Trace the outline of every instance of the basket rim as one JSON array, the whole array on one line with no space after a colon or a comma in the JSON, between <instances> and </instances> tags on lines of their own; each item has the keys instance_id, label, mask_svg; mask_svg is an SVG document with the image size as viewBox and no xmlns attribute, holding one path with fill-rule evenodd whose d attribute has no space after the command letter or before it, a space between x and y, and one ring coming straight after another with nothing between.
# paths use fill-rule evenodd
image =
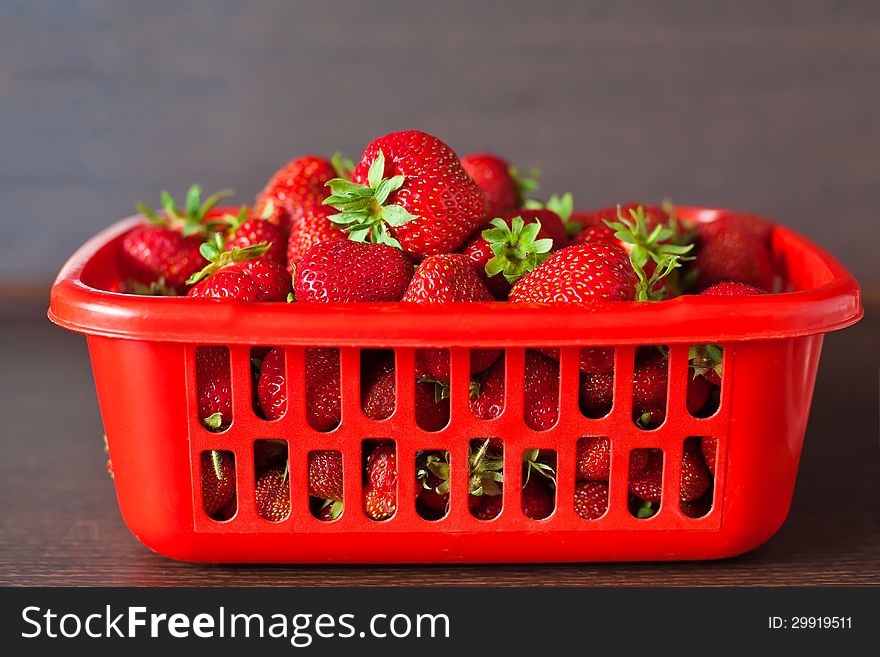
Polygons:
<instances>
[{"instance_id":1,"label":"basket rim","mask_svg":"<svg viewBox=\"0 0 880 657\"><path fill-rule=\"evenodd\" d=\"M785 250L809 255L825 266L828 282L812 289L745 297L709 297L686 295L662 302L600 302L588 304L517 304L496 302L440 304L375 303L321 304L256 303L209 299L137 296L98 289L83 282L82 272L97 252L144 220L138 214L114 223L84 243L62 267L51 289L49 320L64 328L88 335L147 341L212 344L282 344L312 346L485 347L563 346L725 342L780 339L823 333L852 325L863 316L859 285L845 267L821 247L789 228L774 224L774 238L781 241ZM732 210L689 206L675 209L684 216L704 223Z\"/></svg>"}]
</instances>

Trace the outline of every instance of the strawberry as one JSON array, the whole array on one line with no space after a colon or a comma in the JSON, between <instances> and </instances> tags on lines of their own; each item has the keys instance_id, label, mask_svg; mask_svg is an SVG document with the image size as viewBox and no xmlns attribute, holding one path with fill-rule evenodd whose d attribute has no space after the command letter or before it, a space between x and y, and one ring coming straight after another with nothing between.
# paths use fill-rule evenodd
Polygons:
<instances>
[{"instance_id":1,"label":"strawberry","mask_svg":"<svg viewBox=\"0 0 880 657\"><path fill-rule=\"evenodd\" d=\"M471 512L477 519L486 521L495 519L501 513L503 505L503 494L496 495L484 495L476 497L473 496L470 498L475 500L474 506L471 507Z\"/></svg>"},{"instance_id":2,"label":"strawberry","mask_svg":"<svg viewBox=\"0 0 880 657\"><path fill-rule=\"evenodd\" d=\"M395 409L395 372L393 360L381 362L369 370L365 377L365 391L363 397L363 411L366 416L374 420L381 420L390 417ZM423 429L429 431L438 431L449 423L449 403L448 394L440 383L425 378L415 383L415 413L417 424Z\"/></svg>"},{"instance_id":3,"label":"strawberry","mask_svg":"<svg viewBox=\"0 0 880 657\"><path fill-rule=\"evenodd\" d=\"M229 251L236 249L243 250L263 244L269 244L264 257L284 266L286 262L285 249L285 234L279 226L251 214L246 206L242 206L238 214L234 216L228 215L223 219L228 225L224 242L224 250Z\"/></svg>"},{"instance_id":4,"label":"strawberry","mask_svg":"<svg viewBox=\"0 0 880 657\"><path fill-rule=\"evenodd\" d=\"M441 254L427 257L419 266L411 280L401 301L415 303L485 302L493 300L482 281L470 266L466 257L461 254ZM449 380L449 354L447 350L417 350L416 355L416 375L420 377L428 377L442 381ZM472 373L481 372L490 366L500 355L500 349L472 350L470 356Z\"/></svg>"},{"instance_id":5,"label":"strawberry","mask_svg":"<svg viewBox=\"0 0 880 657\"><path fill-rule=\"evenodd\" d=\"M578 481L576 485L574 500L574 508L576 513L583 518L593 520L597 519L604 515L608 507L609 487L607 481Z\"/></svg>"},{"instance_id":6,"label":"strawberry","mask_svg":"<svg viewBox=\"0 0 880 657\"><path fill-rule=\"evenodd\" d=\"M692 518L699 518L708 514L712 506L712 500L711 495L707 494L694 501L685 501L683 499L680 503L680 509L685 516Z\"/></svg>"},{"instance_id":7,"label":"strawberry","mask_svg":"<svg viewBox=\"0 0 880 657\"><path fill-rule=\"evenodd\" d=\"M711 475L714 477L716 473L717 445L717 439L713 437L703 437L701 440L701 451L705 463Z\"/></svg>"},{"instance_id":8,"label":"strawberry","mask_svg":"<svg viewBox=\"0 0 880 657\"><path fill-rule=\"evenodd\" d=\"M467 155L461 158L461 165L467 173L480 187L486 195L488 202L487 214L493 217L498 216L507 211L521 207L524 197L537 189L537 180L539 173L533 169L526 178L520 178L517 170L501 157L490 153L476 153Z\"/></svg>"},{"instance_id":9,"label":"strawberry","mask_svg":"<svg viewBox=\"0 0 880 657\"><path fill-rule=\"evenodd\" d=\"M396 511L396 494L397 480L396 451L393 444L381 442L372 451L367 458L366 470L367 480L364 490L364 509L368 517L374 520L384 520L393 516Z\"/></svg>"},{"instance_id":10,"label":"strawberry","mask_svg":"<svg viewBox=\"0 0 880 657\"><path fill-rule=\"evenodd\" d=\"M293 283L296 299L300 302L375 302L398 301L402 298L413 275L413 265L409 258L399 250L385 244L365 244L347 240L328 240L314 245L302 258L297 265Z\"/></svg>"},{"instance_id":11,"label":"strawberry","mask_svg":"<svg viewBox=\"0 0 880 657\"><path fill-rule=\"evenodd\" d=\"M687 439L684 443L681 474L681 485L680 490L681 500L687 502L693 502L704 496L711 485L711 476L702 457L699 438L692 437Z\"/></svg>"},{"instance_id":12,"label":"strawberry","mask_svg":"<svg viewBox=\"0 0 880 657\"><path fill-rule=\"evenodd\" d=\"M698 445L694 439L688 439L684 445L681 469L680 498L687 502L695 501L704 495L711 485L711 478L704 462ZM636 475L630 477L629 491L642 500L656 503L661 502L663 457L661 450L650 449L647 464L644 470Z\"/></svg>"},{"instance_id":13,"label":"strawberry","mask_svg":"<svg viewBox=\"0 0 880 657\"><path fill-rule=\"evenodd\" d=\"M348 235L330 221L329 217L334 211L323 205L318 208L310 209L303 213L302 217L291 227L287 248L288 271L293 275L298 262L315 244L332 239L347 239Z\"/></svg>"},{"instance_id":14,"label":"strawberry","mask_svg":"<svg viewBox=\"0 0 880 657\"><path fill-rule=\"evenodd\" d=\"M437 138L420 131L403 131L386 135L371 142L354 170L352 183L338 178L329 182L332 193L324 202L340 211L331 218L334 223L343 226L353 240L389 244L400 248L418 261L427 256L454 251L485 222L488 202L482 190L466 173L454 151Z\"/></svg>"},{"instance_id":15,"label":"strawberry","mask_svg":"<svg viewBox=\"0 0 880 657\"><path fill-rule=\"evenodd\" d=\"M573 244L591 243L610 244L621 247L630 255L630 259L636 272L644 271L645 277L653 277L657 269L672 260L679 262L694 259L687 254L694 248L690 235L683 233L678 221L661 209L635 205L625 209L621 206L616 207L616 217L610 218L611 209L599 211L596 216L602 223L587 228L572 240ZM677 272L671 271L664 277L670 285L671 293L665 288L663 280L657 280L650 289L659 299L676 295L684 285L676 276Z\"/></svg>"},{"instance_id":16,"label":"strawberry","mask_svg":"<svg viewBox=\"0 0 880 657\"><path fill-rule=\"evenodd\" d=\"M611 443L607 437L586 437L578 440L576 461L578 478L606 481L609 479L611 454ZM633 450L630 457L629 472L631 477L642 472L647 465L648 455L644 450Z\"/></svg>"},{"instance_id":17,"label":"strawberry","mask_svg":"<svg viewBox=\"0 0 880 657\"><path fill-rule=\"evenodd\" d=\"M564 302L631 301L642 295L647 299L647 292L640 288L639 280L626 253L615 245L585 244L565 248L555 253L541 265L521 278L512 288L508 298L512 302L536 302L553 303Z\"/></svg>"},{"instance_id":18,"label":"strawberry","mask_svg":"<svg viewBox=\"0 0 880 657\"><path fill-rule=\"evenodd\" d=\"M525 422L532 430L541 431L551 428L556 422L558 418L559 400L559 366L557 362L542 355L538 351L526 350L525 356L524 398L525 414Z\"/></svg>"},{"instance_id":19,"label":"strawberry","mask_svg":"<svg viewBox=\"0 0 880 657\"><path fill-rule=\"evenodd\" d=\"M256 484L255 499L257 511L262 518L274 522L284 521L290 515L290 481L287 467L275 467L267 470L258 477Z\"/></svg>"},{"instance_id":20,"label":"strawberry","mask_svg":"<svg viewBox=\"0 0 880 657\"><path fill-rule=\"evenodd\" d=\"M705 344L703 345L694 345L689 350L689 366L692 371L694 377L704 378L713 385L720 386L721 384L723 356L723 348L719 345Z\"/></svg>"},{"instance_id":21,"label":"strawberry","mask_svg":"<svg viewBox=\"0 0 880 657\"><path fill-rule=\"evenodd\" d=\"M163 214L159 214L141 203L137 209L148 219L148 223L136 226L126 234L122 241L120 254L123 271L136 283L149 286L162 279L167 287L172 289L178 294L183 294L187 289L187 280L203 266L204 262L199 248L211 231L205 217L228 191L219 192L201 202L201 187L194 185L188 190L184 210L179 210L168 192L162 192Z\"/></svg>"},{"instance_id":22,"label":"strawberry","mask_svg":"<svg viewBox=\"0 0 880 657\"><path fill-rule=\"evenodd\" d=\"M558 363L532 350L527 350L525 356L524 399L524 420L531 429L540 431L551 428L556 422L558 415L559 386ZM480 387L479 393L471 402L471 409L475 416L481 419L492 419L498 416L504 408L504 360L499 360L488 371Z\"/></svg>"},{"instance_id":23,"label":"strawberry","mask_svg":"<svg viewBox=\"0 0 880 657\"><path fill-rule=\"evenodd\" d=\"M228 427L232 419L231 386L229 352L225 347L212 347L201 347L196 350L196 373L198 396L199 417L203 425L211 431L220 431Z\"/></svg>"},{"instance_id":24,"label":"strawberry","mask_svg":"<svg viewBox=\"0 0 880 657\"><path fill-rule=\"evenodd\" d=\"M471 510L479 508L486 497L500 497L503 478L503 456L492 447L493 439L473 439L470 444L468 469L469 473L469 494L468 503ZM448 452L419 452L417 456L417 477L422 486L418 496L425 505L433 510L445 512L448 506L450 469Z\"/></svg>"},{"instance_id":25,"label":"strawberry","mask_svg":"<svg viewBox=\"0 0 880 657\"><path fill-rule=\"evenodd\" d=\"M334 156L332 161L319 156L308 155L293 159L275 173L257 197L254 208L257 215L265 218L286 232L305 215L311 213L320 208L326 195L326 183L338 177L345 177L344 164L339 155Z\"/></svg>"},{"instance_id":26,"label":"strawberry","mask_svg":"<svg viewBox=\"0 0 880 657\"><path fill-rule=\"evenodd\" d=\"M310 451L308 458L308 478L309 484L308 495L328 500L341 501L343 493L343 469L341 452L333 450Z\"/></svg>"},{"instance_id":27,"label":"strawberry","mask_svg":"<svg viewBox=\"0 0 880 657\"><path fill-rule=\"evenodd\" d=\"M289 276L282 265L264 257L269 247L268 243L257 244L240 249L235 246L227 252L221 234L215 234L212 239L201 246L201 253L210 263L189 278L187 282L193 285L187 296L230 299L258 302L285 301L291 289Z\"/></svg>"},{"instance_id":28,"label":"strawberry","mask_svg":"<svg viewBox=\"0 0 880 657\"><path fill-rule=\"evenodd\" d=\"M642 450L632 450L630 459L636 459L635 454L642 452L647 453L647 463L642 471L629 479L629 491L642 500L650 502L657 503L661 502L662 487L663 453L658 449L646 449Z\"/></svg>"},{"instance_id":29,"label":"strawberry","mask_svg":"<svg viewBox=\"0 0 880 657\"><path fill-rule=\"evenodd\" d=\"M530 478L522 490L522 510L524 515L528 518L538 520L546 518L553 512L554 506L553 494L543 482L538 478Z\"/></svg>"},{"instance_id":30,"label":"strawberry","mask_svg":"<svg viewBox=\"0 0 880 657\"><path fill-rule=\"evenodd\" d=\"M645 356L640 356L637 360L633 381L633 419L644 428L659 426L664 421L666 413L666 394L668 383L668 358L658 351ZM703 409L710 397L712 386L705 377L695 377L688 380L687 386L686 407L690 414L696 415Z\"/></svg>"},{"instance_id":31,"label":"strawberry","mask_svg":"<svg viewBox=\"0 0 880 657\"><path fill-rule=\"evenodd\" d=\"M328 431L336 427L341 420L339 353L336 349L315 349L305 350L306 413L309 425L317 431ZM287 390L285 380L285 357L283 348L274 348L266 355L262 362L257 388L259 406L267 420L276 420L282 417L287 409Z\"/></svg>"},{"instance_id":32,"label":"strawberry","mask_svg":"<svg viewBox=\"0 0 880 657\"><path fill-rule=\"evenodd\" d=\"M602 418L611 411L613 402L614 376L610 373L594 373L589 372L580 374L579 401L581 411L587 418Z\"/></svg>"},{"instance_id":33,"label":"strawberry","mask_svg":"<svg viewBox=\"0 0 880 657\"><path fill-rule=\"evenodd\" d=\"M698 272L697 289L704 289L721 282L735 282L767 290L773 289L776 275L770 245L772 225L764 220L752 215L743 215L730 212L721 214L716 220L700 226L697 239L697 252L695 266Z\"/></svg>"},{"instance_id":34,"label":"strawberry","mask_svg":"<svg viewBox=\"0 0 880 657\"><path fill-rule=\"evenodd\" d=\"M549 257L550 252L566 246L568 241L561 219L553 211L543 210L522 210L505 214L494 219L483 230L469 241L462 251L468 258L494 298L505 300L512 284Z\"/></svg>"},{"instance_id":35,"label":"strawberry","mask_svg":"<svg viewBox=\"0 0 880 657\"><path fill-rule=\"evenodd\" d=\"M727 296L731 297L736 296L756 295L767 294L766 290L754 286L741 283L726 281L712 285L701 292L699 296Z\"/></svg>"},{"instance_id":36,"label":"strawberry","mask_svg":"<svg viewBox=\"0 0 880 657\"><path fill-rule=\"evenodd\" d=\"M203 508L208 516L214 517L228 504L235 498L236 491L235 478L236 474L234 459L229 452L213 450L201 453L201 471Z\"/></svg>"}]
</instances>

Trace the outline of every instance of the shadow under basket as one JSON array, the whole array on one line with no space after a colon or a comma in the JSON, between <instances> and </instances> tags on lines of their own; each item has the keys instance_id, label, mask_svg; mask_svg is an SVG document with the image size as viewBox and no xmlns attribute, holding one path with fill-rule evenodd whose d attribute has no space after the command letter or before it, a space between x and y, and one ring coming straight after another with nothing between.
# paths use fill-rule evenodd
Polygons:
<instances>
[{"instance_id":1,"label":"shadow under basket","mask_svg":"<svg viewBox=\"0 0 880 657\"><path fill-rule=\"evenodd\" d=\"M760 545L777 531L789 511L824 333L855 323L862 315L858 285L849 273L823 250L789 229L773 227L772 252L790 293L734 298L686 296L659 303L607 303L588 306L508 304L252 304L205 299L143 297L118 293L118 243L139 217L118 222L86 243L65 265L53 286L49 317L55 324L86 335L114 472L119 507L131 531L148 547L167 557L196 562L373 563L538 562L713 559L737 555ZM502 511L489 522L474 517L468 506L468 458L472 440L490 436L503 440L504 488ZM422 428L415 416L415 358L418 349L447 349L450 357L449 423L434 432ZM338 349L341 421L329 430L319 431L307 420L305 380L307 349ZM550 429L536 432L524 419L524 373L529 349L557 350L559 387L558 419ZM398 470L395 514L379 523L363 512L363 444L373 439L394 440ZM196 353L207 345L227 349L232 421L216 430L205 428L199 418ZM256 501L255 443L259 441L284 441L288 460L290 514L274 523L259 515ZM578 442L591 436L608 438L610 465L605 512L589 520L576 511ZM668 355L668 380L663 421L645 426L633 414L633 371L643 350L661 346ZM476 418L470 408L470 351L476 349L504 350L504 410L490 421ZM343 512L330 523L317 518L308 493L308 454L319 449L340 452L343 465ZM287 411L276 421L262 418L254 405L253 352L262 345L284 348ZM380 421L367 418L361 405L362 351L393 351L396 381L394 413ZM547 518L533 520L522 513L523 453L538 447L552 451L556 461L555 507ZM439 519L427 520L417 512L416 458L421 449L448 452L450 489L448 511ZM581 348L613 348L613 403L603 416L588 416L579 403ZM682 461L688 439L713 439L714 471L705 509L695 515L680 504ZM710 413L688 411L689 349L707 343L723 349L723 371ZM633 449L662 453L661 501L649 515L633 510L629 471ZM222 452L234 463L235 503L227 515L207 515L201 491L207 453ZM712 222L717 210L682 207L682 217Z\"/></svg>"}]
</instances>

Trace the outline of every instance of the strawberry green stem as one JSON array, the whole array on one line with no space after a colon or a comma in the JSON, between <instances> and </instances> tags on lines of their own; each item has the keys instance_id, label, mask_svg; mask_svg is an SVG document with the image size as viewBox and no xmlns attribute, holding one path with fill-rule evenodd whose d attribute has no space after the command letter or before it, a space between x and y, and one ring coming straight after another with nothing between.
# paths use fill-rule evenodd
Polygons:
<instances>
[{"instance_id":1,"label":"strawberry green stem","mask_svg":"<svg viewBox=\"0 0 880 657\"><path fill-rule=\"evenodd\" d=\"M391 229L402 226L417 218L400 205L387 204L389 197L403 186L405 179L402 174L389 178L384 178L385 160L384 153L380 150L378 155L369 168L366 185L355 183L343 178L337 178L326 183L333 193L322 202L340 211L329 218L335 225L348 233L349 239L359 242L369 242L401 248L400 242L392 235Z\"/></svg>"},{"instance_id":2,"label":"strawberry green stem","mask_svg":"<svg viewBox=\"0 0 880 657\"><path fill-rule=\"evenodd\" d=\"M494 256L485 264L485 271L489 278L501 273L509 283L513 284L548 258L553 245L553 240L548 238L536 239L542 227L539 220L527 224L518 216L511 220L510 225L501 218L493 219L490 223L493 227L482 232L480 236L487 241Z\"/></svg>"}]
</instances>

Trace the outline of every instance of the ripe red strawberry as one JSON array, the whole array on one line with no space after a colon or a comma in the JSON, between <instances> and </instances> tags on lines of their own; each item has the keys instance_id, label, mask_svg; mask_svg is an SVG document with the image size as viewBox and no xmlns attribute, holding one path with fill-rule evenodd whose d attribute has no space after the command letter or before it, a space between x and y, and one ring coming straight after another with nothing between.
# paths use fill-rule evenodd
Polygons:
<instances>
[{"instance_id":1,"label":"ripe red strawberry","mask_svg":"<svg viewBox=\"0 0 880 657\"><path fill-rule=\"evenodd\" d=\"M524 418L527 426L535 430L547 430L555 424L558 417L559 385L559 366L557 362L545 357L536 351L527 350L525 356L524 397ZM479 394L471 402L471 409L475 416L481 419L492 419L498 416L504 408L504 360L499 360L488 371L480 387Z\"/></svg>"},{"instance_id":2,"label":"ripe red strawberry","mask_svg":"<svg viewBox=\"0 0 880 657\"><path fill-rule=\"evenodd\" d=\"M368 145L353 174L353 183L338 179L328 182L333 194L324 201L341 212L331 219L346 229L351 239L398 246L418 261L430 255L455 251L485 222L488 202L483 191L466 173L454 151L437 138L423 132L410 130L388 134L375 140Z\"/></svg>"},{"instance_id":3,"label":"ripe red strawberry","mask_svg":"<svg viewBox=\"0 0 880 657\"><path fill-rule=\"evenodd\" d=\"M540 303L612 301L633 301L643 293L639 288L639 279L630 262L628 255L621 249L611 245L593 244L566 247L555 253L541 265L521 278L513 287L509 295L510 302L536 302Z\"/></svg>"},{"instance_id":4,"label":"ripe red strawberry","mask_svg":"<svg viewBox=\"0 0 880 657\"><path fill-rule=\"evenodd\" d=\"M393 361L389 360L379 363L368 370L364 378L363 409L365 415L374 420L381 420L390 417L395 409L395 371ZM428 431L438 431L449 423L449 400L441 385L433 381L420 380L415 383L415 414L418 425Z\"/></svg>"},{"instance_id":5,"label":"ripe red strawberry","mask_svg":"<svg viewBox=\"0 0 880 657\"><path fill-rule=\"evenodd\" d=\"M413 265L409 258L399 250L384 244L365 244L347 240L331 240L317 243L302 258L297 265L294 277L294 292L298 302L373 302L398 301L402 298L413 275Z\"/></svg>"},{"instance_id":6,"label":"ripe red strawberry","mask_svg":"<svg viewBox=\"0 0 880 657\"><path fill-rule=\"evenodd\" d=\"M348 235L343 230L332 223L328 217L335 212L330 207L323 205L318 208L308 210L302 216L291 228L287 248L287 260L289 273L294 274L297 263L315 244L332 239L347 239Z\"/></svg>"},{"instance_id":7,"label":"ripe red strawberry","mask_svg":"<svg viewBox=\"0 0 880 657\"><path fill-rule=\"evenodd\" d=\"M443 254L428 257L419 265L401 301L416 303L484 302L492 300L482 281L468 263L466 256L459 254ZM415 374L420 377L424 376L443 381L449 380L449 353L445 350L417 350ZM487 350L473 350L470 355L472 373L481 372L490 366L500 355L500 350L491 349Z\"/></svg>"},{"instance_id":8,"label":"ripe red strawberry","mask_svg":"<svg viewBox=\"0 0 880 657\"><path fill-rule=\"evenodd\" d=\"M374 520L383 520L392 517L396 510L396 494L397 480L396 451L393 444L382 442L374 448L367 458L366 470L367 480L364 490L364 509L368 517Z\"/></svg>"},{"instance_id":9,"label":"ripe red strawberry","mask_svg":"<svg viewBox=\"0 0 880 657\"><path fill-rule=\"evenodd\" d=\"M700 438L690 437L684 443L683 451L680 494L682 501L693 502L702 497L712 484L711 476L703 459L700 447Z\"/></svg>"},{"instance_id":10,"label":"ripe red strawberry","mask_svg":"<svg viewBox=\"0 0 880 657\"><path fill-rule=\"evenodd\" d=\"M122 269L133 282L149 286L162 279L167 287L174 289L177 294L182 294L188 289L187 280L205 264L199 248L211 231L205 217L227 192L220 192L201 202L201 188L194 184L188 191L184 209L179 210L168 192L162 192L163 214L158 214L143 204L138 204L138 209L150 222L132 228L123 238L120 253Z\"/></svg>"},{"instance_id":11,"label":"ripe red strawberry","mask_svg":"<svg viewBox=\"0 0 880 657\"><path fill-rule=\"evenodd\" d=\"M727 281L712 285L701 292L699 296L739 296L767 294L766 290L754 286L741 283Z\"/></svg>"},{"instance_id":12,"label":"ripe red strawberry","mask_svg":"<svg viewBox=\"0 0 880 657\"><path fill-rule=\"evenodd\" d=\"M711 486L711 478L701 455L698 443L693 439L688 439L684 445L681 469L680 498L687 502L692 502L702 497ZM630 478L629 491L639 498L651 502L660 502L662 490L662 467L663 459L661 450L651 449L647 465L642 472Z\"/></svg>"},{"instance_id":13,"label":"ripe red strawberry","mask_svg":"<svg viewBox=\"0 0 880 657\"><path fill-rule=\"evenodd\" d=\"M201 347L196 350L196 371L198 395L199 417L203 425L209 430L218 431L225 429L230 425L232 417L230 369L229 352L225 347Z\"/></svg>"},{"instance_id":14,"label":"ripe red strawberry","mask_svg":"<svg viewBox=\"0 0 880 657\"><path fill-rule=\"evenodd\" d=\"M290 515L290 482L287 468L274 467L267 470L259 476L256 483L255 500L258 514L264 519L274 522L284 521Z\"/></svg>"},{"instance_id":15,"label":"ripe red strawberry","mask_svg":"<svg viewBox=\"0 0 880 657\"><path fill-rule=\"evenodd\" d=\"M310 451L308 458L308 467L309 495L327 500L341 501L343 494L343 469L341 452L333 450Z\"/></svg>"},{"instance_id":16,"label":"ripe red strawberry","mask_svg":"<svg viewBox=\"0 0 880 657\"><path fill-rule=\"evenodd\" d=\"M717 439L713 437L703 437L701 440L701 451L705 463L711 475L714 477L716 473L717 445Z\"/></svg>"},{"instance_id":17,"label":"ripe red strawberry","mask_svg":"<svg viewBox=\"0 0 880 657\"><path fill-rule=\"evenodd\" d=\"M553 512L554 506L553 494L545 483L536 477L531 477L522 489L522 510L524 515L528 518L538 520L546 518Z\"/></svg>"},{"instance_id":18,"label":"ripe red strawberry","mask_svg":"<svg viewBox=\"0 0 880 657\"><path fill-rule=\"evenodd\" d=\"M629 491L634 495L642 500L657 503L661 502L662 489L663 452L658 449L648 449L644 450L633 450L630 457L634 459L637 452L647 452L647 464L641 472L629 478Z\"/></svg>"},{"instance_id":19,"label":"ripe red strawberry","mask_svg":"<svg viewBox=\"0 0 880 657\"><path fill-rule=\"evenodd\" d=\"M699 518L708 514L712 506L712 500L710 495L704 495L704 496L694 501L686 501L682 500L680 503L680 509L685 516L692 518Z\"/></svg>"},{"instance_id":20,"label":"ripe red strawberry","mask_svg":"<svg viewBox=\"0 0 880 657\"><path fill-rule=\"evenodd\" d=\"M608 506L609 489L607 481L577 481L574 499L574 508L576 513L583 518L593 520L597 519L604 515L607 510Z\"/></svg>"},{"instance_id":21,"label":"ripe red strawberry","mask_svg":"<svg viewBox=\"0 0 880 657\"><path fill-rule=\"evenodd\" d=\"M578 440L576 461L577 465L577 477L585 479L607 481L609 478L611 454L611 444L609 439L605 437L586 437ZM647 465L648 455L644 450L633 450L630 455L629 468L630 476L641 473Z\"/></svg>"},{"instance_id":22,"label":"ripe red strawberry","mask_svg":"<svg viewBox=\"0 0 880 657\"><path fill-rule=\"evenodd\" d=\"M698 271L697 288L704 289L721 282L736 282L767 290L773 289L775 274L770 244L772 225L764 220L752 215L731 213L721 214L714 222L703 224L699 227L695 267Z\"/></svg>"},{"instance_id":23,"label":"ripe red strawberry","mask_svg":"<svg viewBox=\"0 0 880 657\"><path fill-rule=\"evenodd\" d=\"M215 450L208 452L203 452L201 456L201 478L203 507L207 516L214 517L235 497L236 491L235 478L236 474L234 459L229 452Z\"/></svg>"},{"instance_id":24,"label":"ripe red strawberry","mask_svg":"<svg viewBox=\"0 0 880 657\"><path fill-rule=\"evenodd\" d=\"M420 487L418 490L418 499L429 508L435 511L446 513L448 506L449 494L438 492L437 488L443 484L443 480L426 470L424 475L420 480Z\"/></svg>"},{"instance_id":25,"label":"ripe red strawberry","mask_svg":"<svg viewBox=\"0 0 880 657\"><path fill-rule=\"evenodd\" d=\"M281 227L285 232L303 216L318 209L327 195L326 185L330 180L344 176L344 172L338 170L331 161L319 156L308 155L293 159L275 173L257 197L254 208L256 214Z\"/></svg>"},{"instance_id":26,"label":"ripe red strawberry","mask_svg":"<svg viewBox=\"0 0 880 657\"><path fill-rule=\"evenodd\" d=\"M499 359L486 372L480 381L477 395L471 399L470 406L473 413L477 418L488 420L499 416L504 408L504 386L505 372L504 359Z\"/></svg>"},{"instance_id":27,"label":"ripe red strawberry","mask_svg":"<svg viewBox=\"0 0 880 657\"><path fill-rule=\"evenodd\" d=\"M470 496L469 501L473 500L471 507L471 512L477 519L486 521L495 519L501 513L503 505L503 494L491 495Z\"/></svg>"},{"instance_id":28,"label":"ripe red strawberry","mask_svg":"<svg viewBox=\"0 0 880 657\"><path fill-rule=\"evenodd\" d=\"M537 189L537 181L538 173L535 169L525 178L520 178L516 169L501 157L490 153L477 153L467 155L461 158L461 165L472 179L479 185L486 195L488 202L487 214L492 217L499 216L506 211L521 207L524 197Z\"/></svg>"},{"instance_id":29,"label":"ripe red strawberry","mask_svg":"<svg viewBox=\"0 0 880 657\"><path fill-rule=\"evenodd\" d=\"M264 244L269 244L263 257L284 266L286 262L285 257L285 233L279 226L250 213L247 207L243 206L237 215L223 217L227 225L225 230L226 236L224 244L224 250L229 251L236 249L242 250Z\"/></svg>"},{"instance_id":30,"label":"ripe red strawberry","mask_svg":"<svg viewBox=\"0 0 880 657\"><path fill-rule=\"evenodd\" d=\"M308 422L316 431L328 431L336 427L341 419L339 353L336 349L316 349L306 349L305 355L306 385L306 409ZM266 355L262 362L257 388L259 405L267 420L276 420L283 416L287 409L287 390L285 380L285 357L283 348L274 348Z\"/></svg>"},{"instance_id":31,"label":"ripe red strawberry","mask_svg":"<svg viewBox=\"0 0 880 657\"><path fill-rule=\"evenodd\" d=\"M550 428L557 422L559 410L559 366L557 362L542 355L538 351L529 350L525 352L524 401L526 425L534 430L545 430Z\"/></svg>"},{"instance_id":32,"label":"ripe red strawberry","mask_svg":"<svg viewBox=\"0 0 880 657\"><path fill-rule=\"evenodd\" d=\"M688 254L694 247L690 235L682 232L680 224L662 209L637 205L603 210L596 213L596 217L601 223L588 227L571 241L577 244L587 243L608 244L618 246L627 252L636 272L643 271L646 278L653 278L658 267L662 267L672 259L676 261L693 260ZM677 272L670 270L663 275L649 288L657 298L666 298L679 294L684 285L678 278ZM669 291L665 287L664 280L669 283Z\"/></svg>"},{"instance_id":33,"label":"ripe red strawberry","mask_svg":"<svg viewBox=\"0 0 880 657\"><path fill-rule=\"evenodd\" d=\"M579 402L581 411L587 418L602 418L611 411L613 402L614 376L610 373L597 373L587 372L580 375Z\"/></svg>"},{"instance_id":34,"label":"ripe red strawberry","mask_svg":"<svg viewBox=\"0 0 880 657\"><path fill-rule=\"evenodd\" d=\"M666 413L666 397L668 382L668 359L658 351L650 352L648 356L640 356L636 364L633 381L633 419L645 428L659 426L664 421ZM697 415L706 404L713 388L706 378L699 376L689 379L687 385L686 408L693 415Z\"/></svg>"},{"instance_id":35,"label":"ripe red strawberry","mask_svg":"<svg viewBox=\"0 0 880 657\"><path fill-rule=\"evenodd\" d=\"M188 283L193 285L187 296L230 299L258 302L285 301L291 289L289 276L282 265L264 257L269 246L266 242L241 249L235 248L226 252L223 239L220 234L215 234L212 240L203 244L200 252L209 262L205 267L188 279Z\"/></svg>"},{"instance_id":36,"label":"ripe red strawberry","mask_svg":"<svg viewBox=\"0 0 880 657\"><path fill-rule=\"evenodd\" d=\"M555 251L567 245L568 239L562 221L555 213L545 209L520 210L504 214L494 219L467 243L462 251L466 255L494 298L505 301L511 285L548 258L551 251Z\"/></svg>"}]
</instances>

